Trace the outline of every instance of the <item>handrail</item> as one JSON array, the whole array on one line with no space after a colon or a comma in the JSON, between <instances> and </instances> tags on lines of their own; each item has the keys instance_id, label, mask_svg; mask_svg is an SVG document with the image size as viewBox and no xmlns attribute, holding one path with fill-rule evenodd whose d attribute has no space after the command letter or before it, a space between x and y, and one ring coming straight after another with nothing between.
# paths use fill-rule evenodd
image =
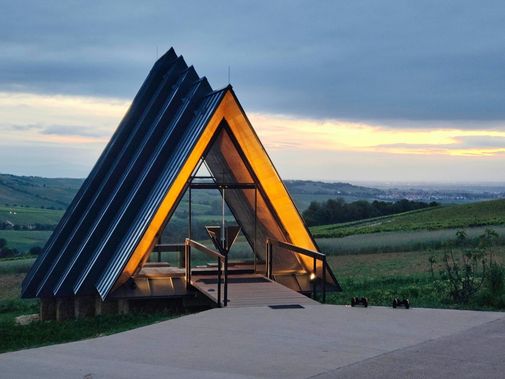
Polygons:
<instances>
[{"instance_id":1,"label":"handrail","mask_svg":"<svg viewBox=\"0 0 505 379\"><path fill-rule=\"evenodd\" d=\"M196 241L190 239L186 239L186 243L190 246L195 248L200 251L210 256L214 256L220 259L224 259L225 257L224 255L214 250L213 250L206 246Z\"/></svg>"},{"instance_id":2,"label":"handrail","mask_svg":"<svg viewBox=\"0 0 505 379\"><path fill-rule=\"evenodd\" d=\"M282 248L291 250L296 252L313 258L315 257L318 259L323 259L326 255L322 253L315 251L303 248L289 243L277 240L270 239L267 241L269 241L275 246Z\"/></svg>"},{"instance_id":3,"label":"handrail","mask_svg":"<svg viewBox=\"0 0 505 379\"><path fill-rule=\"evenodd\" d=\"M217 258L217 295L217 302L218 307L221 307L221 286L222 266L224 266L224 295L223 306L226 307L228 302L228 278L227 280L228 272L228 261L227 256L215 251L200 243L190 239L186 238L184 246L184 251L186 275L186 288L191 284L191 248L194 248L212 257Z\"/></svg>"},{"instance_id":4,"label":"handrail","mask_svg":"<svg viewBox=\"0 0 505 379\"><path fill-rule=\"evenodd\" d=\"M273 279L273 248L277 247L288 250L313 258L313 271L311 274L310 280L312 283L312 298L315 299L317 294L316 280L317 278L317 260L322 261L322 302L326 303L326 279L327 263L326 254L304 248L282 241L271 239L267 239L266 244L267 274L268 279Z\"/></svg>"}]
</instances>

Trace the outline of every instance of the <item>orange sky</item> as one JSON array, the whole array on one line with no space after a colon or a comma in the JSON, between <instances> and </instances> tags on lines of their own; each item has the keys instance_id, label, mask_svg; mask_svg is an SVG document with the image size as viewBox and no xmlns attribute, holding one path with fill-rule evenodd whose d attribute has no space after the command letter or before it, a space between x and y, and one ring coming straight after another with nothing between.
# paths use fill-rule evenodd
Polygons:
<instances>
[{"instance_id":1,"label":"orange sky","mask_svg":"<svg viewBox=\"0 0 505 379\"><path fill-rule=\"evenodd\" d=\"M249 118L270 154L280 162L273 162L282 168L290 178L312 178L313 170L323 166L322 159L337 163L346 161L346 173L352 173L348 166L354 164L360 174L351 179L366 179L368 175L363 170L364 163L375 155L387 159L393 172L395 160L426 158L427 167L434 164L432 160L435 155L442 165L453 157L478 160L484 158L492 159L493 170L497 160L502 159L505 152L505 131L496 124L472 129L471 124L465 122L460 128L456 123L439 122L414 125L406 121L404 126L398 121L393 125L370 123L365 121L301 119L288 116L257 113L250 113ZM126 111L129 102L117 99L70 96L52 96L27 93L14 93L0 92L0 125L2 138L0 146L46 146L56 149L81 149L86 146L85 162L92 162L96 159ZM341 180L338 171L327 177L324 171L319 171L320 179ZM293 161L292 151L304 154L303 164ZM345 156L353 157L354 163L346 160ZM76 172L76 176L84 176L86 172ZM308 171L304 173L299 167L305 167ZM398 169L405 166L398 161ZM6 172L6 168L0 166L2 172ZM409 180L417 179L410 174Z\"/></svg>"}]
</instances>

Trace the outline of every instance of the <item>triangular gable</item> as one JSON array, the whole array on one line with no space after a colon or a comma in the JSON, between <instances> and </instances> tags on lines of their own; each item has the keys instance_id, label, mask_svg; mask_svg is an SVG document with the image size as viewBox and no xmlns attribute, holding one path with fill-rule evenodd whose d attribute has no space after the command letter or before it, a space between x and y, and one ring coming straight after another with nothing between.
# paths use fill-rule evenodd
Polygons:
<instances>
[{"instance_id":1,"label":"triangular gable","mask_svg":"<svg viewBox=\"0 0 505 379\"><path fill-rule=\"evenodd\" d=\"M262 220L262 241L254 241L256 253L264 254L256 242L264 246L266 236L313 250L317 248L300 215L230 86L220 91L213 91L205 78L199 78L194 69L171 49L157 61L111 140L71 204L24 281L22 291L23 297L43 297L99 294L104 300L114 286L128 279L151 250L162 227L179 202L199 161L207 154L211 168L226 164L232 176L237 173L251 177L260 187L262 209L258 217ZM252 198L244 194L229 200L238 222L245 224L243 206L250 206ZM281 259L284 263L296 258L293 262L303 265L308 273L312 263L305 256L292 255ZM251 242L251 233L244 227L244 233ZM336 283L331 270L326 277Z\"/></svg>"},{"instance_id":2,"label":"triangular gable","mask_svg":"<svg viewBox=\"0 0 505 379\"><path fill-rule=\"evenodd\" d=\"M224 127L233 137L251 170L255 180L259 184L269 206L273 208L276 218L285 235L276 237L281 240L309 250L319 251L286 188L238 101L231 87L229 87L204 130L202 135L191 152L186 162L166 196L143 237L127 263L116 285L116 288L133 275L138 266L152 249L168 215L172 214L185 190L191 175L217 135L220 131L220 127ZM313 260L303 255L294 253L307 271L311 271ZM337 284L330 270L327 280L333 284ZM317 262L318 272L321 273L321 263ZM290 257L284 257L285 261Z\"/></svg>"}]
</instances>

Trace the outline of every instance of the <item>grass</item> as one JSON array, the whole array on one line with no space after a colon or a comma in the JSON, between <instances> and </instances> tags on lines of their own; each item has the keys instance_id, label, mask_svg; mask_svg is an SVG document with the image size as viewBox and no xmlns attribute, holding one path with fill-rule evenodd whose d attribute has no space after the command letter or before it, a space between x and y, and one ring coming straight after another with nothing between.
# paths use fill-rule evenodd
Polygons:
<instances>
[{"instance_id":1,"label":"grass","mask_svg":"<svg viewBox=\"0 0 505 379\"><path fill-rule=\"evenodd\" d=\"M9 321L0 319L0 353L10 351L46 345L73 341L116 333L176 317L180 314L157 313L159 314L145 314L139 313L135 314L106 316L99 316L92 318L59 322L53 321L39 322L35 322L25 326L15 325L13 321Z\"/></svg>"},{"instance_id":2,"label":"grass","mask_svg":"<svg viewBox=\"0 0 505 379\"><path fill-rule=\"evenodd\" d=\"M327 301L336 304L349 304L352 297L367 297L371 305L390 306L394 297L408 298L414 307L453 308L461 309L502 310L502 308L483 305L478 299L466 305L456 304L448 299L444 293L445 283L440 279L438 273L444 268L441 264L444 250L440 250L390 253L380 253L330 256L328 261L331 266L343 289L343 292L330 294ZM505 245L493 249L493 255L496 263L505 264ZM434 275L431 274L429 260L430 256L434 256L437 262L433 267Z\"/></svg>"},{"instance_id":3,"label":"grass","mask_svg":"<svg viewBox=\"0 0 505 379\"><path fill-rule=\"evenodd\" d=\"M59 322L53 321L35 322L25 326L15 325L15 317L24 314L38 313L38 299L19 299L22 280L33 263L35 258L26 258L24 259L0 259L0 353L4 352L57 343L67 342L111 334L150 324L182 315L180 311L169 311L151 314L139 313L133 313L126 315L102 316L92 318Z\"/></svg>"},{"instance_id":4,"label":"grass","mask_svg":"<svg viewBox=\"0 0 505 379\"><path fill-rule=\"evenodd\" d=\"M0 174L0 205L8 204L8 206L19 205L35 207L53 207L56 209L62 209L66 208L83 182L83 179L55 178L45 178L29 176L17 176L5 174Z\"/></svg>"},{"instance_id":5,"label":"grass","mask_svg":"<svg viewBox=\"0 0 505 379\"><path fill-rule=\"evenodd\" d=\"M505 199L458 205L444 206L394 215L348 223L319 226L310 228L313 234L316 238L323 238L344 237L349 235L387 232L425 230L436 230L460 228L495 225L505 225Z\"/></svg>"},{"instance_id":6,"label":"grass","mask_svg":"<svg viewBox=\"0 0 505 379\"><path fill-rule=\"evenodd\" d=\"M23 256L25 257L14 258L10 258L0 259L0 275L11 274L23 274L27 273L34 262L36 258L32 256Z\"/></svg>"},{"instance_id":7,"label":"grass","mask_svg":"<svg viewBox=\"0 0 505 379\"><path fill-rule=\"evenodd\" d=\"M27 252L31 247L38 246L43 247L50 236L52 232L50 231L26 231L4 230L0 230L0 238L6 239L8 248L15 248L23 253Z\"/></svg>"},{"instance_id":8,"label":"grass","mask_svg":"<svg viewBox=\"0 0 505 379\"><path fill-rule=\"evenodd\" d=\"M57 224L65 211L47 209L12 206L0 206L0 222L9 221L16 225L45 224L53 225Z\"/></svg>"},{"instance_id":9,"label":"grass","mask_svg":"<svg viewBox=\"0 0 505 379\"><path fill-rule=\"evenodd\" d=\"M439 249L445 245L448 241L454 240L456 232L461 229L444 229L442 230L426 230L404 231L387 232L351 235L340 238L320 238L316 239L317 244L323 252L329 255L335 255L377 253L420 251L431 249ZM487 227L475 227L464 229L467 234L468 238L473 239L484 233ZM491 228L500 234L505 236L505 226L492 226Z\"/></svg>"}]
</instances>

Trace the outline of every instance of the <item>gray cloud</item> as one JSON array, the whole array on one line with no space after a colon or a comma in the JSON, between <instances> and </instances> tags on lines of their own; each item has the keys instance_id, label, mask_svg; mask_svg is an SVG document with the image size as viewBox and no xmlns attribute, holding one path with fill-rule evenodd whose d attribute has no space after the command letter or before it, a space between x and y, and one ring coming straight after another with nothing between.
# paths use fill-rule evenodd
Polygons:
<instances>
[{"instance_id":1,"label":"gray cloud","mask_svg":"<svg viewBox=\"0 0 505 379\"><path fill-rule=\"evenodd\" d=\"M87 127L80 125L55 125L33 124L26 124L22 125L18 124L11 124L7 125L0 125L0 129L17 131L21 132L32 131L44 135L67 136L73 136L97 138L108 137L110 136L110 130L105 128L102 130L98 128L91 127Z\"/></svg>"},{"instance_id":2,"label":"gray cloud","mask_svg":"<svg viewBox=\"0 0 505 379\"><path fill-rule=\"evenodd\" d=\"M422 149L433 150L458 149L478 149L501 148L505 148L505 137L482 135L484 136L454 136L456 142L452 144L412 144L406 143L384 144L376 145L380 148L394 148L417 149L424 150Z\"/></svg>"},{"instance_id":3,"label":"gray cloud","mask_svg":"<svg viewBox=\"0 0 505 379\"><path fill-rule=\"evenodd\" d=\"M420 2L388 1L318 2L314 4L300 1L282 2L219 1L81 2L49 2L30 1L22 3L8 2L3 4L0 19L0 90L24 89L41 92L65 93L132 98L155 59L156 45L161 53L172 45L216 87L227 85L227 66L231 65L232 82L247 110L299 115L307 117L383 120L505 120L505 53L505 7L501 1L489 1L484 4L468 1L428 1Z\"/></svg>"},{"instance_id":4,"label":"gray cloud","mask_svg":"<svg viewBox=\"0 0 505 379\"><path fill-rule=\"evenodd\" d=\"M463 137L457 137L460 146L466 148L505 148L505 137L491 136L465 136Z\"/></svg>"}]
</instances>

